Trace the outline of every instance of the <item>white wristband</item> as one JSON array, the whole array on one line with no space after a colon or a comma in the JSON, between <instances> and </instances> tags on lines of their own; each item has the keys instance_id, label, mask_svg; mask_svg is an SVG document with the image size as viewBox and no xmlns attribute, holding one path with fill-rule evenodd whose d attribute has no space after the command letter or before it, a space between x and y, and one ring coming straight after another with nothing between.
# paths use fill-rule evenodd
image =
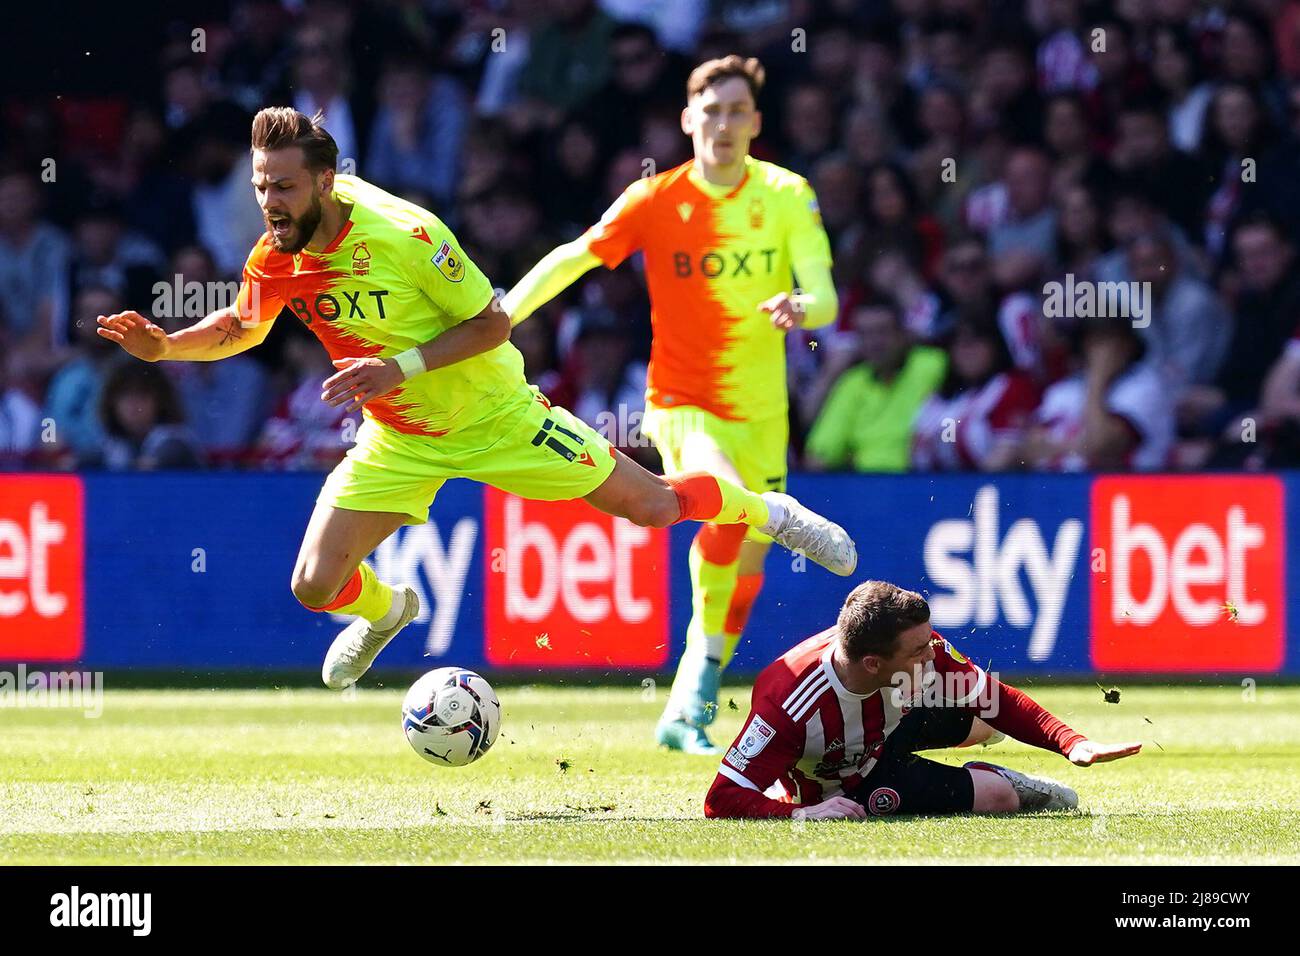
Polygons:
<instances>
[{"instance_id":1,"label":"white wristband","mask_svg":"<svg viewBox=\"0 0 1300 956\"><path fill-rule=\"evenodd\" d=\"M413 376L428 371L421 350L417 347L395 355L394 360L402 371L405 379L409 379Z\"/></svg>"}]
</instances>

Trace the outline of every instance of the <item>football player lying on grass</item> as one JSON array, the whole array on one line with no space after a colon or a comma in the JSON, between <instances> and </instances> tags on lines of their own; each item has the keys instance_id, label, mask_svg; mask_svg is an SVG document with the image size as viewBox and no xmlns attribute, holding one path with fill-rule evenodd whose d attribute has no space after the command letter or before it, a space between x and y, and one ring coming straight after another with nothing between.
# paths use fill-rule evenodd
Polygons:
<instances>
[{"instance_id":1,"label":"football player lying on grass","mask_svg":"<svg viewBox=\"0 0 1300 956\"><path fill-rule=\"evenodd\" d=\"M1067 786L980 761L957 767L915 756L918 751L988 742L997 732L1067 757L1073 764L1084 767L1137 754L1141 743L1105 744L1086 739L1022 693L971 663L931 629L929 607L923 596L882 581L866 581L849 593L834 626L800 643L768 667L756 679L749 718L724 759L704 802L707 818L865 819L868 815L982 813L1076 808L1078 795Z\"/></svg>"}]
</instances>

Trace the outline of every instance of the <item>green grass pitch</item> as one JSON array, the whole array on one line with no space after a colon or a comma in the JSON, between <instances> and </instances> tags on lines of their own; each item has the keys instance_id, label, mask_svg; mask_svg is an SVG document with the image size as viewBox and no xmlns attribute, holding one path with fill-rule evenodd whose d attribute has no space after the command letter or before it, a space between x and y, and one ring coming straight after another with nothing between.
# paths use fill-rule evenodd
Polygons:
<instances>
[{"instance_id":1,"label":"green grass pitch","mask_svg":"<svg viewBox=\"0 0 1300 956\"><path fill-rule=\"evenodd\" d=\"M1079 812L1001 818L877 819L862 823L721 822L702 819L701 800L715 773L716 759L658 752L649 737L663 700L648 700L638 683L625 688L500 687L505 727L492 752L468 769L437 768L417 758L399 733L400 690L368 687L346 697L320 690L111 690L98 720L70 710L8 709L0 713L0 858L10 863L172 863L873 862L1298 862L1300 851L1294 808L1300 804L1300 688L1260 686L1251 697L1239 687L1128 687L1118 705L1106 705L1097 686L1029 688L1036 698L1071 724L1102 740L1142 739L1146 748L1136 759L1085 770L1011 741L988 750L939 752L940 759L961 762L975 755L1067 781L1081 793ZM731 740L747 710L748 687L725 687L716 736Z\"/></svg>"}]
</instances>

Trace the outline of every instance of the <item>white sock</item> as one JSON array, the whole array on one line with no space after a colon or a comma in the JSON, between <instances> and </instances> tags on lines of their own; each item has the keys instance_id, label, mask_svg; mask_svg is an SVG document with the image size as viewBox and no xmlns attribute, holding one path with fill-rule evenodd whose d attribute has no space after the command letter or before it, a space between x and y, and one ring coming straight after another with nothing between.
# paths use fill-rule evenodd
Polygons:
<instances>
[{"instance_id":1,"label":"white sock","mask_svg":"<svg viewBox=\"0 0 1300 956\"><path fill-rule=\"evenodd\" d=\"M389 630L396 626L400 619L405 607L404 591L395 587L392 591L392 598L389 610L379 619L371 622L372 629L379 631Z\"/></svg>"},{"instance_id":2,"label":"white sock","mask_svg":"<svg viewBox=\"0 0 1300 956\"><path fill-rule=\"evenodd\" d=\"M769 509L769 518L759 529L763 534L773 535L786 518L786 508L781 502L767 495L762 495Z\"/></svg>"},{"instance_id":3,"label":"white sock","mask_svg":"<svg viewBox=\"0 0 1300 956\"><path fill-rule=\"evenodd\" d=\"M715 635L705 635L703 639L704 652L706 657L720 663L724 652L725 642L725 634L717 634Z\"/></svg>"}]
</instances>

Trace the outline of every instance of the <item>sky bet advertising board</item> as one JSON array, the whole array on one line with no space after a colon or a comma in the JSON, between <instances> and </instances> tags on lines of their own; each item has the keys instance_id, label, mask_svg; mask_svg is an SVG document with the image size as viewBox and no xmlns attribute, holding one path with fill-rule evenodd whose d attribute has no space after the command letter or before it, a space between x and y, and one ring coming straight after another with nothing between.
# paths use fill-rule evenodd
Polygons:
<instances>
[{"instance_id":1,"label":"sky bet advertising board","mask_svg":"<svg viewBox=\"0 0 1300 956\"><path fill-rule=\"evenodd\" d=\"M936 628L969 656L1006 674L1300 674L1300 654L1288 628L1300 556L1289 553L1286 531L1300 505L1300 474L1155 476L794 476L791 493L842 523L858 542L858 577L843 580L777 547L769 555L766 584L733 667L752 674L799 640L831 624L854 581L880 577L926 594ZM322 477L317 475L0 475L0 659L34 664L194 670L315 669L343 618L303 610L288 590L293 564ZM449 663L501 672L587 671L594 675L667 670L681 650L691 606L687 556L695 525L646 530L599 513L581 502L533 503L461 480L442 489L428 524L401 529L370 557L383 580L413 585L421 595L421 616L382 654L381 666L415 669Z\"/></svg>"}]
</instances>

